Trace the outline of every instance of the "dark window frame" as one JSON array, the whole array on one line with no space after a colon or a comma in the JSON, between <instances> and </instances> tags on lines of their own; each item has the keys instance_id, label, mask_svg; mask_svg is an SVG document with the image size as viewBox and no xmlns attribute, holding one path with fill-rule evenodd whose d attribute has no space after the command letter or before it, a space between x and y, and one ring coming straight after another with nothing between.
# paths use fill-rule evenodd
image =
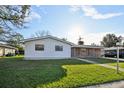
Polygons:
<instances>
[{"instance_id":1,"label":"dark window frame","mask_svg":"<svg viewBox=\"0 0 124 93\"><path fill-rule=\"evenodd\" d=\"M61 45L55 45L55 51L63 51L63 46Z\"/></svg>"},{"instance_id":2,"label":"dark window frame","mask_svg":"<svg viewBox=\"0 0 124 93\"><path fill-rule=\"evenodd\" d=\"M42 44L35 44L35 51L44 51L44 45Z\"/></svg>"}]
</instances>

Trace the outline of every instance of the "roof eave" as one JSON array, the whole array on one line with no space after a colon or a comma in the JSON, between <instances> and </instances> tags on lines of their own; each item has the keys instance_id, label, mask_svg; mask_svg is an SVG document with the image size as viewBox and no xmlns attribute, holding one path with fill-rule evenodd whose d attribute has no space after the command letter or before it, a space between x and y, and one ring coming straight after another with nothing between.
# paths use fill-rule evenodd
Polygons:
<instances>
[{"instance_id":1,"label":"roof eave","mask_svg":"<svg viewBox=\"0 0 124 93\"><path fill-rule=\"evenodd\" d=\"M39 40L44 39L50 38L56 40L60 41L64 43L68 44L72 46L72 45L76 45L68 41L64 41L56 37L50 36L43 36L45 37L37 38L24 39L22 43L26 43L27 42Z\"/></svg>"}]
</instances>

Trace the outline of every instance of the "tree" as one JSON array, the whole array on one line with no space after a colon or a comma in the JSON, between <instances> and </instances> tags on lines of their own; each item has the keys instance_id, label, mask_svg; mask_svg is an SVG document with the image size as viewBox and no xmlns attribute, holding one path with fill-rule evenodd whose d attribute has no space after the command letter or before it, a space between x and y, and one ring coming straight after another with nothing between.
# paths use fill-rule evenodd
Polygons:
<instances>
[{"instance_id":1,"label":"tree","mask_svg":"<svg viewBox=\"0 0 124 93\"><path fill-rule=\"evenodd\" d=\"M16 47L21 45L20 44L20 43L24 38L21 34L17 33L16 33L11 36L14 36L10 38L7 42L9 44Z\"/></svg>"},{"instance_id":2,"label":"tree","mask_svg":"<svg viewBox=\"0 0 124 93\"><path fill-rule=\"evenodd\" d=\"M17 48L18 49L18 53L16 50L16 54L24 54L23 44L22 46L21 42L24 38L22 34L21 36L21 34L16 32L8 31L9 32L4 32L0 34L0 41L5 42L7 44Z\"/></svg>"},{"instance_id":3,"label":"tree","mask_svg":"<svg viewBox=\"0 0 124 93\"><path fill-rule=\"evenodd\" d=\"M98 46L94 43L91 43L91 46Z\"/></svg>"},{"instance_id":4,"label":"tree","mask_svg":"<svg viewBox=\"0 0 124 93\"><path fill-rule=\"evenodd\" d=\"M84 41L82 39L84 38L79 37L78 44L79 45L84 45Z\"/></svg>"},{"instance_id":5,"label":"tree","mask_svg":"<svg viewBox=\"0 0 124 93\"><path fill-rule=\"evenodd\" d=\"M12 45L12 46L16 47L20 45L20 43L24 38L21 34L16 32L8 31L9 32L4 32L0 34L0 41L7 43L8 45Z\"/></svg>"},{"instance_id":6,"label":"tree","mask_svg":"<svg viewBox=\"0 0 124 93\"><path fill-rule=\"evenodd\" d=\"M40 37L50 35L50 32L48 31L42 30L44 31L38 31L34 33L31 37Z\"/></svg>"},{"instance_id":7,"label":"tree","mask_svg":"<svg viewBox=\"0 0 124 93\"><path fill-rule=\"evenodd\" d=\"M123 41L121 40L121 36L118 37L114 34L106 34L106 36L104 36L102 42L101 40L101 45L103 45L105 47L112 47L116 46L117 41L118 42L119 42Z\"/></svg>"},{"instance_id":8,"label":"tree","mask_svg":"<svg viewBox=\"0 0 124 93\"><path fill-rule=\"evenodd\" d=\"M0 8L0 34L5 31L9 31L13 29L13 27L20 28L24 27L25 19L29 14L30 6L26 5L18 6L20 5L14 6L16 5L1 5Z\"/></svg>"},{"instance_id":9,"label":"tree","mask_svg":"<svg viewBox=\"0 0 124 93\"><path fill-rule=\"evenodd\" d=\"M0 7L0 41L4 42L15 47L17 47L17 48L22 50L23 47L20 45L20 41L24 38L23 37L21 34L14 32L11 31L15 28L20 28L18 29L26 27L23 25L27 22L25 22L25 18L29 15L30 10L30 6L28 5L21 5L23 6L19 5L3 5L1 6Z\"/></svg>"}]
</instances>

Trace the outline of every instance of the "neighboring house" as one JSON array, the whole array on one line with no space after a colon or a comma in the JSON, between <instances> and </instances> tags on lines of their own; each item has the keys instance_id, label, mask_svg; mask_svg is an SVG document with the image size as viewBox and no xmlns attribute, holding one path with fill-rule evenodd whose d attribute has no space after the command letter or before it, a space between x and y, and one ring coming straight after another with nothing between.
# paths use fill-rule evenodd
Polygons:
<instances>
[{"instance_id":1,"label":"neighboring house","mask_svg":"<svg viewBox=\"0 0 124 93\"><path fill-rule=\"evenodd\" d=\"M100 57L101 55L101 51L102 47L94 46L78 45L76 45L70 42L60 39L59 38L48 35L49 36L44 36L39 38L35 38L25 39L24 41L25 49L25 53L24 55L25 59L34 59L32 60L39 59L60 59L64 58L79 57L83 57L81 58L88 57Z\"/></svg>"},{"instance_id":2,"label":"neighboring house","mask_svg":"<svg viewBox=\"0 0 124 93\"><path fill-rule=\"evenodd\" d=\"M5 44L1 44L0 42L0 56L4 56L8 54L9 53L13 54L14 56L15 54L16 48Z\"/></svg>"}]
</instances>

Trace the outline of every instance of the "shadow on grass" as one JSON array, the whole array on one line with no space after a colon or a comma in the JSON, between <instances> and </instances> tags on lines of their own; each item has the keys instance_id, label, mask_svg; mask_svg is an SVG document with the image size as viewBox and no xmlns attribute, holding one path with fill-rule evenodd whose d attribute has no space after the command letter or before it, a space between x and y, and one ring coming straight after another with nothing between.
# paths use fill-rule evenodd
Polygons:
<instances>
[{"instance_id":1,"label":"shadow on grass","mask_svg":"<svg viewBox=\"0 0 124 93\"><path fill-rule=\"evenodd\" d=\"M23 57L5 57L0 59L0 87L5 87L12 88L12 87L16 88L25 87L25 88L32 87L37 87L37 85L40 85L49 83L57 81L67 76L66 72L68 71L61 66L66 65L77 65L81 64L85 65L89 64L90 66L90 63L88 63L73 59L57 60L36 60L38 61L30 60L23 60Z\"/></svg>"}]
</instances>

